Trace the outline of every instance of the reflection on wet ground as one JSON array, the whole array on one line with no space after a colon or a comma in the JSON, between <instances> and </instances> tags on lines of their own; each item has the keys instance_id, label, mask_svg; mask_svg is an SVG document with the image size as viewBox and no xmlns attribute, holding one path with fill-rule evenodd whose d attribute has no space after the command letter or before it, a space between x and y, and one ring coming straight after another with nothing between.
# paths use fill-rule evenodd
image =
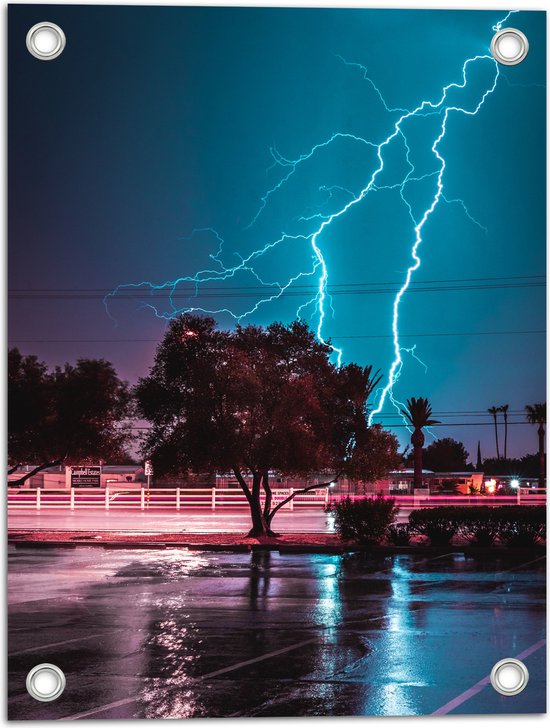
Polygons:
<instances>
[{"instance_id":1,"label":"reflection on wet ground","mask_svg":"<svg viewBox=\"0 0 550 728\"><path fill-rule=\"evenodd\" d=\"M184 550L108 550L82 547L71 549L12 548L9 553L9 715L10 719L101 718L150 718L321 715L419 715L433 713L488 675L495 661L516 655L545 638L545 562L481 561L454 554L429 559L410 555L374 558L364 555L282 555L269 551L246 554L193 552ZM523 713L545 711L545 651L543 645L525 659L531 676L527 689L513 698L500 696L489 685L453 709L453 713ZM36 703L25 691L26 672L41 661L56 663L68 676L65 693L54 703Z\"/></svg>"}]
</instances>

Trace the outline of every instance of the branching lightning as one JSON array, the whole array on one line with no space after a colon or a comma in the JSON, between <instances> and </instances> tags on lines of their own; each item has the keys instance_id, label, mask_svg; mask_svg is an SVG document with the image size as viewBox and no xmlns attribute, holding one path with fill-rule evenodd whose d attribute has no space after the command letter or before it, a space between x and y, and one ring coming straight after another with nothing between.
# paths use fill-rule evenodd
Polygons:
<instances>
[{"instance_id":1,"label":"branching lightning","mask_svg":"<svg viewBox=\"0 0 550 728\"><path fill-rule=\"evenodd\" d=\"M167 306L160 308L157 295L152 302L144 300L142 305L152 310L156 316L167 321L184 311L226 315L240 323L267 304L280 299L302 278L315 278L315 294L297 309L297 316L315 321L316 336L322 342L326 342L323 332L326 319L332 309L332 300L328 289L329 273L322 243L330 227L353 207L382 190L397 190L411 220L411 245L409 262L402 283L393 301L391 326L394 356L384 388L379 389L375 408L369 414L369 424L382 413L387 398L399 413L404 405L394 396L394 386L402 375L405 352L426 367L416 354L416 347L401 347L399 335L399 317L401 304L415 274L421 265L420 251L427 223L441 202L459 207L471 222L486 232L486 228L473 217L462 199L448 198L444 193L444 178L446 163L441 147L447 133L448 120L454 114L475 116L496 88L500 74L497 62L488 54L474 56L464 61L459 76L460 80L448 83L435 100L423 100L413 109L390 106L364 66L336 56L346 66L359 69L389 115L393 117L387 135L381 140L370 140L354 134L338 131L295 159L286 158L274 146L269 150L273 161L271 168L283 170L283 176L264 193L257 210L242 232L249 231L259 220L271 200L314 155L340 141L371 149L376 163L358 192L336 186L320 186L319 191L328 193L321 211L296 217L293 224L314 228L303 232L283 232L245 256L239 256L235 266L224 263L224 240L213 228L200 228L193 231L191 236L208 234L217 242L217 251L209 256L212 264L196 273L159 284L148 281L119 285L104 300L107 311L113 298L125 288L143 289L151 294L166 294ZM199 296L201 284L232 280L242 273L252 278L264 292L253 305L240 312L229 308L204 308L192 299ZM302 251L308 245L311 263L309 268L288 276L285 280L268 280L257 272L257 264L269 253L289 244ZM410 120L432 115L438 123L429 144L436 170L419 176L411 159L411 150L407 137L407 127ZM381 184L388 149L400 144L404 150L407 169L402 179L393 184ZM416 215L407 196L409 185L434 178L433 194L426 208ZM475 92L476 100L459 104L455 99L468 85L468 80L473 70L487 66L489 80L481 91ZM185 284L190 284L194 291L183 306L176 303L175 296ZM341 366L343 350L331 344L336 364ZM494 31L499 31L514 11L510 12L493 26Z\"/></svg>"}]
</instances>

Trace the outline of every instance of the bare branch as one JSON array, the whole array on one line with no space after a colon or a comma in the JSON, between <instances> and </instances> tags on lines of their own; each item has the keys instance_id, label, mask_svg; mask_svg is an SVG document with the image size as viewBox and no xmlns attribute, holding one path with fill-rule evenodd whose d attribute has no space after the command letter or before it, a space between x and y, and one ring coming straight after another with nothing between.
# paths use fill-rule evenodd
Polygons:
<instances>
[{"instance_id":1,"label":"bare branch","mask_svg":"<svg viewBox=\"0 0 550 728\"><path fill-rule=\"evenodd\" d=\"M8 487L19 487L23 485L27 480L43 470L52 467L63 464L62 463L65 458L61 458L54 461L48 462L41 465L26 473L21 477L17 479L8 482Z\"/></svg>"},{"instance_id":2,"label":"bare branch","mask_svg":"<svg viewBox=\"0 0 550 728\"><path fill-rule=\"evenodd\" d=\"M309 486L295 491L289 496L276 506L273 509L269 515L269 519L271 520L277 511L289 502L294 499L296 495L305 493L315 489L325 488L328 487L336 482L338 478L336 477L330 481Z\"/></svg>"}]
</instances>

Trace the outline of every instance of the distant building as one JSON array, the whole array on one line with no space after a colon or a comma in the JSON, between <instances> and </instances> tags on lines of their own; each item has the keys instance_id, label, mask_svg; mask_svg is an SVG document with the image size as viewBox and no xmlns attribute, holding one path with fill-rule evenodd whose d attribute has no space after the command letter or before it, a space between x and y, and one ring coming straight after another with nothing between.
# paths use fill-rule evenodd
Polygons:
<instances>
[{"instance_id":1,"label":"distant building","mask_svg":"<svg viewBox=\"0 0 550 728\"><path fill-rule=\"evenodd\" d=\"M389 473L388 477L372 483L353 482L343 478L335 482L331 490L334 494L407 495L413 492L414 471L410 468ZM455 492L468 495L473 489L480 490L484 480L483 473L461 472L436 473L425 469L423 475L424 486L431 494ZM151 486L159 488L199 488L206 489L214 487L220 490L240 488L238 481L231 473L215 475L193 475L183 478L165 476L161 478L153 476ZM142 465L101 465L100 488L109 487L115 489L129 489L140 488L147 481ZM30 478L23 487L28 488L67 489L71 487L71 466L58 466L41 472ZM303 479L284 477L272 472L270 478L270 486L276 490L296 490L319 483L324 485L331 476L317 473ZM8 481L17 479L25 472L32 470L34 466L28 466L9 476ZM250 487L253 481L251 476L245 476L245 480Z\"/></svg>"},{"instance_id":2,"label":"distant building","mask_svg":"<svg viewBox=\"0 0 550 728\"><path fill-rule=\"evenodd\" d=\"M146 480L143 474L143 467L139 465L101 465L100 487L113 486L129 486L140 487L142 481ZM71 488L71 466L56 466L41 471L27 480L22 487L34 489L36 488L59 489ZM23 467L19 470L8 476L8 488L11 481L18 479L35 468L36 464Z\"/></svg>"},{"instance_id":3,"label":"distant building","mask_svg":"<svg viewBox=\"0 0 550 728\"><path fill-rule=\"evenodd\" d=\"M423 476L424 488L428 490L430 494L449 493L458 493L467 495L480 490L483 484L484 474L480 472L436 472L423 470ZM414 471L409 469L391 473L389 481L389 493L396 495L413 493Z\"/></svg>"}]
</instances>

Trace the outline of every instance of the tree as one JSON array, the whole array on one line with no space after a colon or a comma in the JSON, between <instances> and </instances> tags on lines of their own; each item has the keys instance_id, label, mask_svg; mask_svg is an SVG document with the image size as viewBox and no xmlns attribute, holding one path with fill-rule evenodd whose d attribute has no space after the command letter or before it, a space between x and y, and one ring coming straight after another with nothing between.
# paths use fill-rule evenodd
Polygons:
<instances>
[{"instance_id":1,"label":"tree","mask_svg":"<svg viewBox=\"0 0 550 728\"><path fill-rule=\"evenodd\" d=\"M132 413L132 399L127 383L120 380L111 364L105 360L79 359L75 365L66 364L51 371L34 356L24 356L16 348L9 351L8 378L9 429L8 434L8 461L13 466L23 463L37 465L31 471L10 482L10 486L19 486L35 474L51 466L113 458L123 455L125 446L132 440L130 425L126 420Z\"/></svg>"},{"instance_id":2,"label":"tree","mask_svg":"<svg viewBox=\"0 0 550 728\"><path fill-rule=\"evenodd\" d=\"M475 469L478 471L481 471L483 466L482 462L480 442L478 439L477 450L477 456L476 465Z\"/></svg>"},{"instance_id":3,"label":"tree","mask_svg":"<svg viewBox=\"0 0 550 728\"><path fill-rule=\"evenodd\" d=\"M517 472L522 476L531 478L538 477L540 471L539 466L540 459L538 453L534 453L530 454L525 454L519 461L520 465Z\"/></svg>"},{"instance_id":4,"label":"tree","mask_svg":"<svg viewBox=\"0 0 550 728\"><path fill-rule=\"evenodd\" d=\"M509 405L505 404L498 409L503 413L504 423L504 451L503 455L505 460L507 459L507 446L508 424L508 415Z\"/></svg>"},{"instance_id":5,"label":"tree","mask_svg":"<svg viewBox=\"0 0 550 728\"><path fill-rule=\"evenodd\" d=\"M48 414L49 402L46 365L33 355L23 356L16 347L8 351L8 462L10 466L8 470L8 475L16 471L22 463L32 461L37 443L39 443L41 428Z\"/></svg>"},{"instance_id":6,"label":"tree","mask_svg":"<svg viewBox=\"0 0 550 728\"><path fill-rule=\"evenodd\" d=\"M500 459L499 443L498 438L498 434L497 415L500 409L496 407L492 407L488 409L488 413L492 415L494 420L495 436L496 442L496 446L497 460Z\"/></svg>"},{"instance_id":7,"label":"tree","mask_svg":"<svg viewBox=\"0 0 550 728\"><path fill-rule=\"evenodd\" d=\"M467 463L469 455L462 443L451 438L443 438L433 441L423 452L423 463L424 467L437 472L465 471L468 467Z\"/></svg>"},{"instance_id":8,"label":"tree","mask_svg":"<svg viewBox=\"0 0 550 728\"><path fill-rule=\"evenodd\" d=\"M305 487L297 493L326 486L343 475L360 479L377 479L398 464L397 440L379 427L367 427L367 401L381 378L368 367L362 368L353 364L337 369L330 362L331 347L319 342L304 323L295 322L287 327L276 322L265 329L256 326L238 327L233 331L218 330L212 318L185 314L171 321L164 339L158 348L149 376L139 381L136 392L139 413L153 425L144 445L143 453L153 460L156 474L173 473L233 472L249 504L252 522L251 536L273 535L271 524L273 517L293 496L272 507L271 473L303 477L315 473L326 473L327 482Z\"/></svg>"},{"instance_id":9,"label":"tree","mask_svg":"<svg viewBox=\"0 0 550 728\"><path fill-rule=\"evenodd\" d=\"M537 478L539 473L539 459L538 454L527 454L520 458L509 458L508 460L492 458L484 460L482 470L487 475L505 475L524 478Z\"/></svg>"},{"instance_id":10,"label":"tree","mask_svg":"<svg viewBox=\"0 0 550 728\"><path fill-rule=\"evenodd\" d=\"M423 484L422 469L423 469L422 462L423 447L425 439L423 431L424 426L425 427L440 423L432 418L432 408L427 398L420 397L407 400L407 405L406 409L400 411L406 417L414 429L411 438L411 443L413 447L414 461L414 478L413 483L414 489L421 488Z\"/></svg>"},{"instance_id":11,"label":"tree","mask_svg":"<svg viewBox=\"0 0 550 728\"><path fill-rule=\"evenodd\" d=\"M539 467L538 488L545 488L546 463L545 452L545 442L546 408L546 402L537 404L529 405L525 407L527 419L529 423L538 425L538 447Z\"/></svg>"}]
</instances>

